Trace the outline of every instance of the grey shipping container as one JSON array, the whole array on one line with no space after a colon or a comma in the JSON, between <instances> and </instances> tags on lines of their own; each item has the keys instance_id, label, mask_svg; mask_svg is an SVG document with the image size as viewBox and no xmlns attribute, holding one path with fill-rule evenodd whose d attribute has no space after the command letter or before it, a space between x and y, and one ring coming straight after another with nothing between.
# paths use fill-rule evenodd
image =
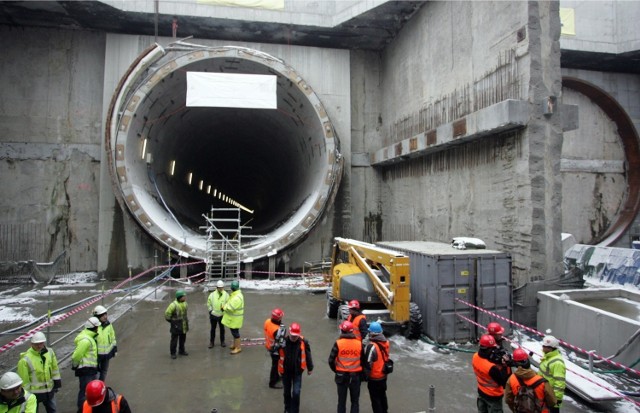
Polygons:
<instances>
[{"instance_id":1,"label":"grey shipping container","mask_svg":"<svg viewBox=\"0 0 640 413\"><path fill-rule=\"evenodd\" d=\"M428 337L439 343L474 341L487 331L477 325L485 326L492 321L498 321L506 330L505 335L511 332L510 324L488 313L494 313L507 319L512 319L512 287L511 256L507 253L494 250L482 249L459 250L445 243L422 241L388 241L375 244L404 253L410 257L410 282L411 300L420 307L424 322L423 330ZM479 308L466 305L463 301Z\"/></svg>"}]
</instances>

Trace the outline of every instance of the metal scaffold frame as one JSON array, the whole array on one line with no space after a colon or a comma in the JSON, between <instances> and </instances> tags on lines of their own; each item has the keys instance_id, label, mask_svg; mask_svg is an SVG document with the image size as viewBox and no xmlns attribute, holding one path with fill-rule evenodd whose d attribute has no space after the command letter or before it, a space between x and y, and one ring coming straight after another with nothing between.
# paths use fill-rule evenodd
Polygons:
<instances>
[{"instance_id":1,"label":"metal scaffold frame","mask_svg":"<svg viewBox=\"0 0 640 413\"><path fill-rule=\"evenodd\" d=\"M206 244L206 284L214 280L233 278L237 277L240 271L240 257L242 238L242 230L240 208L212 208L209 215L203 215L207 222L207 226L202 228L206 230L207 235Z\"/></svg>"}]
</instances>

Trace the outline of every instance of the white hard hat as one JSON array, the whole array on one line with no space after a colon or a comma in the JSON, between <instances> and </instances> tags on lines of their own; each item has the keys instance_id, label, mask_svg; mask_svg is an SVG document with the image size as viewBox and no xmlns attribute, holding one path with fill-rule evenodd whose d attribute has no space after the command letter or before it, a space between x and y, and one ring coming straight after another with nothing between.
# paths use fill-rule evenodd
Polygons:
<instances>
[{"instance_id":1,"label":"white hard hat","mask_svg":"<svg viewBox=\"0 0 640 413\"><path fill-rule=\"evenodd\" d=\"M85 323L85 328L89 329L99 327L101 324L100 320L98 318L94 317L90 317Z\"/></svg>"},{"instance_id":2,"label":"white hard hat","mask_svg":"<svg viewBox=\"0 0 640 413\"><path fill-rule=\"evenodd\" d=\"M225 285L223 281L222 280L218 280L216 284L216 287L220 288L224 288Z\"/></svg>"},{"instance_id":3,"label":"white hard hat","mask_svg":"<svg viewBox=\"0 0 640 413\"><path fill-rule=\"evenodd\" d=\"M8 390L13 389L22 384L23 382L19 375L14 372L6 372L0 379L0 390Z\"/></svg>"},{"instance_id":4,"label":"white hard hat","mask_svg":"<svg viewBox=\"0 0 640 413\"><path fill-rule=\"evenodd\" d=\"M559 340L553 336L549 335L548 335L544 337L542 341L542 345L546 347L558 348L559 346Z\"/></svg>"},{"instance_id":5,"label":"white hard hat","mask_svg":"<svg viewBox=\"0 0 640 413\"><path fill-rule=\"evenodd\" d=\"M40 332L36 332L31 338L31 340L30 340L32 344L46 343L46 337L44 333Z\"/></svg>"},{"instance_id":6,"label":"white hard hat","mask_svg":"<svg viewBox=\"0 0 640 413\"><path fill-rule=\"evenodd\" d=\"M106 313L107 313L107 309L103 306L101 305L97 305L93 313L96 316L100 316Z\"/></svg>"}]
</instances>

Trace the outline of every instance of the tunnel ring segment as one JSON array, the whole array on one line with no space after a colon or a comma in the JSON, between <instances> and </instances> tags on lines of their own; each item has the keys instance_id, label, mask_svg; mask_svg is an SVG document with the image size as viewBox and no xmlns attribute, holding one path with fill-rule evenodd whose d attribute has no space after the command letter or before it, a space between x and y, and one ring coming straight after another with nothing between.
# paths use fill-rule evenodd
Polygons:
<instances>
[{"instance_id":1,"label":"tunnel ring segment","mask_svg":"<svg viewBox=\"0 0 640 413\"><path fill-rule=\"evenodd\" d=\"M127 210L143 230L158 242L186 257L207 258L205 231L199 232L181 223L166 205L150 177L148 161L139 155L141 140L149 134L147 110L162 99L162 85L191 67L206 68L209 63L230 60L241 65L245 62L251 66L277 76L279 111L283 101L280 95L287 95L295 101L304 101L308 130L304 131L315 144L301 155L311 160L310 171L297 198L289 202L293 207L283 221L273 225L268 232L243 244L240 258L247 261L273 255L302 241L308 233L321 219L333 202L341 179L343 164L336 132L324 106L314 91L296 71L279 59L259 51L234 46L214 47L192 45L163 48L156 44L146 50L134 61L120 81L112 98L107 117L105 143L115 196L123 210ZM291 148L303 146L301 142L292 142ZM281 91L281 85L289 85L287 90Z\"/></svg>"}]
</instances>

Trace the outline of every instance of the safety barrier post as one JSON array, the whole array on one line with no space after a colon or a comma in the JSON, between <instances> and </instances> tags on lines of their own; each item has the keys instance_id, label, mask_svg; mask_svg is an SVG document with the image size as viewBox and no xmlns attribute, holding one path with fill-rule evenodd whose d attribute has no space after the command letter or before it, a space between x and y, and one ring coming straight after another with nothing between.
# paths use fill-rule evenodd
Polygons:
<instances>
[{"instance_id":1,"label":"safety barrier post","mask_svg":"<svg viewBox=\"0 0 640 413\"><path fill-rule=\"evenodd\" d=\"M130 304L129 311L131 311L133 307L133 303L132 302L133 298L132 279L132 265L129 264L128 266L129 274L129 300ZM131 314L133 315L133 311Z\"/></svg>"},{"instance_id":2,"label":"safety barrier post","mask_svg":"<svg viewBox=\"0 0 640 413\"><path fill-rule=\"evenodd\" d=\"M588 352L589 364L589 370L592 374L593 373L594 365L594 356L595 350L592 350Z\"/></svg>"},{"instance_id":3,"label":"safety barrier post","mask_svg":"<svg viewBox=\"0 0 640 413\"><path fill-rule=\"evenodd\" d=\"M434 385L430 385L429 388L429 406L428 411L430 412L434 412L436 411L435 404L435 389Z\"/></svg>"},{"instance_id":4,"label":"safety barrier post","mask_svg":"<svg viewBox=\"0 0 640 413\"><path fill-rule=\"evenodd\" d=\"M154 277L155 281L154 294L154 299L157 299L157 292L158 282L157 278L158 272L158 263L157 265L158 257L158 253L157 249L154 249Z\"/></svg>"},{"instance_id":5,"label":"safety barrier post","mask_svg":"<svg viewBox=\"0 0 640 413\"><path fill-rule=\"evenodd\" d=\"M51 290L48 291L47 310L47 343L51 343L50 339L51 313Z\"/></svg>"}]
</instances>

